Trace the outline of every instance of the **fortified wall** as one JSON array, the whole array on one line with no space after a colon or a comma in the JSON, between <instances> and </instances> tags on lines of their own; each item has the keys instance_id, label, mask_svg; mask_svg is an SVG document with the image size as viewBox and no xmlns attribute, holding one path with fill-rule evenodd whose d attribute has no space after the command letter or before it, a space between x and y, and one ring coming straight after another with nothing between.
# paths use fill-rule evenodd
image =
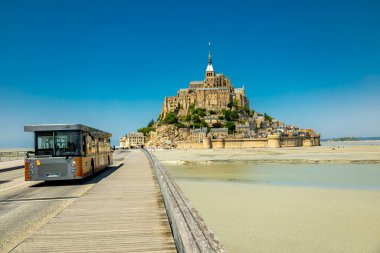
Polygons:
<instances>
[{"instance_id":1,"label":"fortified wall","mask_svg":"<svg viewBox=\"0 0 380 253\"><path fill-rule=\"evenodd\" d=\"M270 135L264 138L255 138L233 139L227 139L223 138L219 139L213 139L209 137L204 138L202 141L198 142L181 141L177 142L177 149L209 149L232 148L264 148L295 147L299 147L303 146L307 147L316 146L320 146L320 135L314 135L306 137L284 137L277 135Z\"/></svg>"}]
</instances>

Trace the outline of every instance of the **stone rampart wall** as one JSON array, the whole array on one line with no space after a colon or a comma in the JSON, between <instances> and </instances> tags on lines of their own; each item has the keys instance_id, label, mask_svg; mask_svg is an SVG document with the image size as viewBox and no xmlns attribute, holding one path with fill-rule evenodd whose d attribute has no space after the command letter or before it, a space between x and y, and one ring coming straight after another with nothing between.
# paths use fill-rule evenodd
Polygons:
<instances>
[{"instance_id":1,"label":"stone rampart wall","mask_svg":"<svg viewBox=\"0 0 380 253\"><path fill-rule=\"evenodd\" d=\"M203 143L201 142L178 142L177 144L177 148L180 149L203 149L204 147L203 148Z\"/></svg>"},{"instance_id":2,"label":"stone rampart wall","mask_svg":"<svg viewBox=\"0 0 380 253\"><path fill-rule=\"evenodd\" d=\"M320 144L319 137L310 138L298 137L282 137L270 136L267 138L243 139L211 139L211 145L203 145L203 143L189 142L178 142L177 149L196 149L211 148L215 149L224 148L254 148L277 147L289 147L312 146L319 146Z\"/></svg>"},{"instance_id":3,"label":"stone rampart wall","mask_svg":"<svg viewBox=\"0 0 380 253\"><path fill-rule=\"evenodd\" d=\"M289 137L285 138L281 138L280 141L280 146L283 147L296 147L303 146L303 142L301 138L299 137Z\"/></svg>"}]
</instances>

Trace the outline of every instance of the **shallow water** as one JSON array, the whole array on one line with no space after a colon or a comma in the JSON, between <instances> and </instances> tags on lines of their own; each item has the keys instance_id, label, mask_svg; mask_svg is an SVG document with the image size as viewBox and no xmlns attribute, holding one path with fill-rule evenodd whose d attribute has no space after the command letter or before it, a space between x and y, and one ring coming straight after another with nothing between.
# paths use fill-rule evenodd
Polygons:
<instances>
[{"instance_id":1,"label":"shallow water","mask_svg":"<svg viewBox=\"0 0 380 253\"><path fill-rule=\"evenodd\" d=\"M219 180L246 183L293 186L339 188L364 189L380 189L380 164L261 164L247 163L231 162L229 163L219 163L188 165L179 165L167 164L166 167L173 177L180 180Z\"/></svg>"},{"instance_id":2,"label":"shallow water","mask_svg":"<svg viewBox=\"0 0 380 253\"><path fill-rule=\"evenodd\" d=\"M168 164L164 165L182 189L229 252L380 252L380 164L260 164L231 162L216 164L179 165Z\"/></svg>"}]
</instances>

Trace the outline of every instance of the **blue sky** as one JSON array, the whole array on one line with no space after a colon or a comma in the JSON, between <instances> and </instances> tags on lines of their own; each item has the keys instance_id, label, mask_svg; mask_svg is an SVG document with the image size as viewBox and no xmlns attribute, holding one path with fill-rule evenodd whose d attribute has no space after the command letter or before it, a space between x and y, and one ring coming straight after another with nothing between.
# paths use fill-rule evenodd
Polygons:
<instances>
[{"instance_id":1,"label":"blue sky","mask_svg":"<svg viewBox=\"0 0 380 253\"><path fill-rule=\"evenodd\" d=\"M46 123L81 123L90 125L113 133L113 144L124 133L135 130L144 125L152 118L156 119L160 111L164 97L175 95L179 88L187 87L190 80L202 80L207 63L208 42L212 40L213 64L217 73L223 73L230 77L235 87L245 86L252 108L258 111L267 113L289 124L316 129L323 137L358 136L380 136L380 1L372 1L178 1L26 1L0 0L0 147L27 147L32 145L32 134L23 132L23 125Z\"/></svg>"}]
</instances>

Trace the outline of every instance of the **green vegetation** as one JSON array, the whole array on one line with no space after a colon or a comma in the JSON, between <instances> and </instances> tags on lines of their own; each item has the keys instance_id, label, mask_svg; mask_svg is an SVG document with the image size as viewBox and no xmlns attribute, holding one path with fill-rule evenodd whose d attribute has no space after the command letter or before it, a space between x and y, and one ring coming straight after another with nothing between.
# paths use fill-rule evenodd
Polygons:
<instances>
[{"instance_id":1,"label":"green vegetation","mask_svg":"<svg viewBox=\"0 0 380 253\"><path fill-rule=\"evenodd\" d=\"M150 120L152 121L149 121L148 125L146 126L150 128L151 126L152 128L155 123L153 119Z\"/></svg>"},{"instance_id":2,"label":"green vegetation","mask_svg":"<svg viewBox=\"0 0 380 253\"><path fill-rule=\"evenodd\" d=\"M234 106L232 107L238 108L239 107L238 102L236 99L234 100L232 105Z\"/></svg>"},{"instance_id":3,"label":"green vegetation","mask_svg":"<svg viewBox=\"0 0 380 253\"><path fill-rule=\"evenodd\" d=\"M194 114L191 119L192 119L192 122L195 123L200 123L201 121L200 117L196 114Z\"/></svg>"},{"instance_id":4,"label":"green vegetation","mask_svg":"<svg viewBox=\"0 0 380 253\"><path fill-rule=\"evenodd\" d=\"M202 120L196 122L192 121L195 123L191 126L195 128L205 127L209 128L209 125L205 122L206 121L202 119Z\"/></svg>"},{"instance_id":5,"label":"green vegetation","mask_svg":"<svg viewBox=\"0 0 380 253\"><path fill-rule=\"evenodd\" d=\"M256 111L252 109L252 110L247 106L246 105L243 109L251 118L254 114L255 112Z\"/></svg>"},{"instance_id":6,"label":"green vegetation","mask_svg":"<svg viewBox=\"0 0 380 253\"><path fill-rule=\"evenodd\" d=\"M187 115L181 116L177 116L178 112L169 112L166 116L160 123L165 124L174 124L178 128L194 128L207 127L209 130L211 127L216 128L227 128L230 134L236 132L236 124L246 124L246 117L252 117L256 112L248 107L249 106L241 107L239 106L239 102L237 99L232 102L228 103L227 108L220 111L211 110L207 110L204 108L196 108L195 104L191 104L188 111ZM204 118L208 115L216 115L220 122L215 122L209 125ZM272 117L267 114L262 116L264 116L266 120L272 122ZM149 129L142 128L141 131L149 133ZM154 122L153 120L149 122L148 127L151 127Z\"/></svg>"},{"instance_id":7,"label":"green vegetation","mask_svg":"<svg viewBox=\"0 0 380 253\"><path fill-rule=\"evenodd\" d=\"M169 124L173 124L178 123L178 119L177 115L173 112L169 112L166 116L164 120L163 119L163 123Z\"/></svg>"},{"instance_id":8,"label":"green vegetation","mask_svg":"<svg viewBox=\"0 0 380 253\"><path fill-rule=\"evenodd\" d=\"M197 108L196 110L195 108L192 112L192 115L200 115L198 116L202 117L206 116L206 109L202 108Z\"/></svg>"},{"instance_id":9,"label":"green vegetation","mask_svg":"<svg viewBox=\"0 0 380 253\"><path fill-rule=\"evenodd\" d=\"M223 116L225 120L230 121L235 121L239 119L239 113L236 111L226 110L222 110Z\"/></svg>"},{"instance_id":10,"label":"green vegetation","mask_svg":"<svg viewBox=\"0 0 380 253\"><path fill-rule=\"evenodd\" d=\"M264 114L264 118L270 122L272 122L273 118L272 117L265 113Z\"/></svg>"},{"instance_id":11,"label":"green vegetation","mask_svg":"<svg viewBox=\"0 0 380 253\"><path fill-rule=\"evenodd\" d=\"M235 132L236 129L235 124L233 121L228 121L225 125L226 128L228 128L229 135L230 134L232 133Z\"/></svg>"},{"instance_id":12,"label":"green vegetation","mask_svg":"<svg viewBox=\"0 0 380 253\"><path fill-rule=\"evenodd\" d=\"M191 120L191 115L187 114L189 115L186 115L184 119L186 122L190 122Z\"/></svg>"},{"instance_id":13,"label":"green vegetation","mask_svg":"<svg viewBox=\"0 0 380 253\"><path fill-rule=\"evenodd\" d=\"M143 133L145 137L146 136L150 136L149 135L151 131L155 131L157 129L154 126L155 123L153 119L150 121L149 122L146 127L140 128L136 131Z\"/></svg>"},{"instance_id":14,"label":"green vegetation","mask_svg":"<svg viewBox=\"0 0 380 253\"><path fill-rule=\"evenodd\" d=\"M186 125L183 124L179 122L180 123L175 123L174 125L178 128L186 128Z\"/></svg>"}]
</instances>

